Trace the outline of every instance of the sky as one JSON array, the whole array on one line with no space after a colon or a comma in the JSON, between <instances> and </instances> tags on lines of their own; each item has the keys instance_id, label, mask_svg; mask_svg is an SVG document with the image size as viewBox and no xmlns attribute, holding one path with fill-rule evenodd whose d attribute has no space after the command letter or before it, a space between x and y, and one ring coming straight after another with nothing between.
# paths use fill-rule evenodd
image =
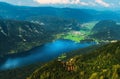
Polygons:
<instances>
[{"instance_id":1,"label":"sky","mask_svg":"<svg viewBox=\"0 0 120 79\"><path fill-rule=\"evenodd\" d=\"M15 5L24 6L51 6L55 7L53 6L58 7L76 7L77 8L81 7L85 8L83 7L94 8L98 8L113 9L119 9L120 7L120 0L0 0L0 1L10 3Z\"/></svg>"}]
</instances>

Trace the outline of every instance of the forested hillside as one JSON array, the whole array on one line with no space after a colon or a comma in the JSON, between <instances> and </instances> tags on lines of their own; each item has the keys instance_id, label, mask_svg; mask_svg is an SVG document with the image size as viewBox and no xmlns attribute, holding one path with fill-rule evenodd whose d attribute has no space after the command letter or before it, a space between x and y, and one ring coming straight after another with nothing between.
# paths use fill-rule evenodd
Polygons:
<instances>
[{"instance_id":1,"label":"forested hillside","mask_svg":"<svg viewBox=\"0 0 120 79\"><path fill-rule=\"evenodd\" d=\"M41 39L46 38L47 38L48 35L44 29L42 25L37 24L28 22L27 21L23 21L7 20L0 20L0 54L1 56L6 54L10 54L18 52L26 51L30 49L35 46L39 45L45 41L44 39L44 41ZM46 36L42 35L46 33ZM37 44L36 42L37 40Z\"/></svg>"},{"instance_id":2,"label":"forested hillside","mask_svg":"<svg viewBox=\"0 0 120 79\"><path fill-rule=\"evenodd\" d=\"M31 75L26 79L112 79L110 78L115 79L119 79L120 77L120 42L116 42L118 43L113 43L106 45L105 45L101 47L96 50L93 51L93 52L81 55L78 55L68 60L54 61L51 62L46 64L43 66L39 68Z\"/></svg>"},{"instance_id":3,"label":"forested hillside","mask_svg":"<svg viewBox=\"0 0 120 79\"><path fill-rule=\"evenodd\" d=\"M119 34L120 30L120 25L115 22L116 21L110 20L103 20L99 22L93 27L92 32L93 34L90 36L96 39L103 40L120 40L120 32Z\"/></svg>"}]
</instances>

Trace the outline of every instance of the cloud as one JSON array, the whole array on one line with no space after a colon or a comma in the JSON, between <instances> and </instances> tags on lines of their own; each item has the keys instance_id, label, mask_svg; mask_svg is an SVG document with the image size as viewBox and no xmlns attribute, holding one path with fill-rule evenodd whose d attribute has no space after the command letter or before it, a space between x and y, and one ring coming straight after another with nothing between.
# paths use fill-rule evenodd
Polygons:
<instances>
[{"instance_id":1,"label":"cloud","mask_svg":"<svg viewBox=\"0 0 120 79\"><path fill-rule=\"evenodd\" d=\"M55 4L64 3L64 4L68 3L68 0L33 0L41 4Z\"/></svg>"},{"instance_id":2,"label":"cloud","mask_svg":"<svg viewBox=\"0 0 120 79\"><path fill-rule=\"evenodd\" d=\"M90 6L96 6L98 5L94 2L88 2Z\"/></svg>"},{"instance_id":3,"label":"cloud","mask_svg":"<svg viewBox=\"0 0 120 79\"><path fill-rule=\"evenodd\" d=\"M89 5L89 3L83 2L78 3L81 5Z\"/></svg>"},{"instance_id":4,"label":"cloud","mask_svg":"<svg viewBox=\"0 0 120 79\"><path fill-rule=\"evenodd\" d=\"M83 2L79 0L33 0L41 4L71 4L84 5L84 6L89 4L87 2Z\"/></svg>"},{"instance_id":5,"label":"cloud","mask_svg":"<svg viewBox=\"0 0 120 79\"><path fill-rule=\"evenodd\" d=\"M105 7L109 7L111 5L109 3L105 2L102 0L95 0L95 2Z\"/></svg>"}]
</instances>

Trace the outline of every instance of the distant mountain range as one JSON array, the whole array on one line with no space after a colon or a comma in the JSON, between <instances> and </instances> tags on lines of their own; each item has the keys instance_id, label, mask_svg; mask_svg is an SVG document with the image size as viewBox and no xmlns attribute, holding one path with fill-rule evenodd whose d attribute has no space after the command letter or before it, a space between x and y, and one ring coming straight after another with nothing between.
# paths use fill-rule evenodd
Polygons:
<instances>
[{"instance_id":1,"label":"distant mountain range","mask_svg":"<svg viewBox=\"0 0 120 79\"><path fill-rule=\"evenodd\" d=\"M65 18L79 20L77 21L82 22L94 20L101 20L108 19L119 20L120 18L120 13L118 10L117 12L111 11L98 11L90 9L79 9L65 8L61 8L45 7L33 7L17 6L11 5L6 3L0 2L0 17L1 15L4 19L8 19L23 20L29 20L31 16L31 18L32 20L32 17L43 16L52 16Z\"/></svg>"}]
</instances>

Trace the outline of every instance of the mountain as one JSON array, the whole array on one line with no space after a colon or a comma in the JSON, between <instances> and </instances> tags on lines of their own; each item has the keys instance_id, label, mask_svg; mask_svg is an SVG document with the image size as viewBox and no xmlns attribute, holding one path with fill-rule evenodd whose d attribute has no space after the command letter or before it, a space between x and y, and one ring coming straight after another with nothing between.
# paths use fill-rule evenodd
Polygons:
<instances>
[{"instance_id":1,"label":"mountain","mask_svg":"<svg viewBox=\"0 0 120 79\"><path fill-rule=\"evenodd\" d=\"M5 7L1 5L0 11L0 15L3 17L5 18L3 19L8 19L23 20L28 20L30 19L28 18L33 19L29 17L33 16L31 17L35 16L33 17L42 16L52 16L64 18L76 19L81 21L84 22L82 21L86 21L92 16L87 13L81 10L74 9L64 8L60 8L46 7L25 7L11 6L9 4L9 7ZM80 16L78 16L79 13ZM76 14L77 13L77 16Z\"/></svg>"},{"instance_id":2,"label":"mountain","mask_svg":"<svg viewBox=\"0 0 120 79\"><path fill-rule=\"evenodd\" d=\"M23 21L7 20L0 20L0 56L7 54L11 54L13 53L26 51L30 49L35 46L39 45L45 41L45 39L43 41L43 38L48 38L49 39L47 36L49 36L46 34L48 34L44 29L42 25L37 24L28 22L27 21ZM44 35L45 34L47 35Z\"/></svg>"},{"instance_id":3,"label":"mountain","mask_svg":"<svg viewBox=\"0 0 120 79\"><path fill-rule=\"evenodd\" d=\"M81 20L80 19L84 20L85 19L84 17L90 18L88 17L91 16L87 13L81 10L74 9L64 8L60 8L46 7L29 7L21 6L23 7L11 5L6 3L0 2L1 5L0 6L1 7L0 10L0 14L4 19L8 19L23 20L28 20L29 17L34 16L47 16L45 15L49 16L53 16L65 18L71 18L72 15L72 18L77 19ZM76 13L82 15L82 18L81 16L77 16Z\"/></svg>"},{"instance_id":4,"label":"mountain","mask_svg":"<svg viewBox=\"0 0 120 79\"><path fill-rule=\"evenodd\" d=\"M44 25L44 29L49 32L51 33L52 32L64 32L72 30L80 30L81 26L80 26L78 21L73 19L67 19L59 17L51 16L35 16L37 17L33 17L28 21L30 21L34 23L40 23Z\"/></svg>"},{"instance_id":5,"label":"mountain","mask_svg":"<svg viewBox=\"0 0 120 79\"><path fill-rule=\"evenodd\" d=\"M120 40L120 33L119 35L120 29L120 25L115 22L116 21L110 20L103 20L99 22L93 27L92 31L93 33L92 37L100 40Z\"/></svg>"},{"instance_id":6,"label":"mountain","mask_svg":"<svg viewBox=\"0 0 120 79\"><path fill-rule=\"evenodd\" d=\"M23 20L29 20L33 18L31 17L37 17L41 18L38 16L51 16L70 19L74 19L80 22L83 22L95 20L101 20L108 19L119 20L120 16L120 12L118 11L119 12L109 11L98 11L90 9L79 9L65 8L61 8L45 7L32 7L20 6L16 6L1 2L0 3L0 16L1 16L5 19Z\"/></svg>"},{"instance_id":7,"label":"mountain","mask_svg":"<svg viewBox=\"0 0 120 79\"><path fill-rule=\"evenodd\" d=\"M69 59L65 60L65 59L60 61L54 60L56 61L52 61L35 70L31 75L26 79L111 79L109 78L116 79L120 79L120 42L115 42L117 43L111 43L103 46L95 50L90 53L78 55Z\"/></svg>"},{"instance_id":8,"label":"mountain","mask_svg":"<svg viewBox=\"0 0 120 79\"><path fill-rule=\"evenodd\" d=\"M8 54L19 53L30 50L31 49L37 46L41 46L40 45L52 40L56 39L56 34L57 34L70 31L72 30L76 30L80 29L80 26L77 26L77 22L74 20L63 19L61 18L53 17L50 19L40 19L39 23L38 21L31 22L25 21L10 20L6 20L2 19L0 21L0 49L1 53L0 51L0 56L6 55Z\"/></svg>"}]
</instances>

